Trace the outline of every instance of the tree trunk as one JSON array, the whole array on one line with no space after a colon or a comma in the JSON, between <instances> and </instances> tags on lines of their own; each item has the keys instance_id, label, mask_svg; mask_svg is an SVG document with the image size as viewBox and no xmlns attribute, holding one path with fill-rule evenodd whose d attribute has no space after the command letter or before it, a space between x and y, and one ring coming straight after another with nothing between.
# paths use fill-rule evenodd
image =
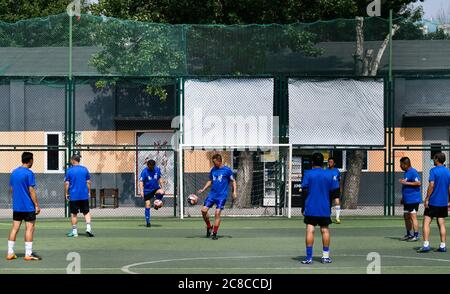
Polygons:
<instances>
[{"instance_id":1,"label":"tree trunk","mask_svg":"<svg viewBox=\"0 0 450 294\"><path fill-rule=\"evenodd\" d=\"M252 153L249 151L241 151L239 157L239 161L237 175L237 191L238 197L234 205L238 208L248 208L252 206L251 201L252 190L253 182L253 162Z\"/></svg>"},{"instance_id":2,"label":"tree trunk","mask_svg":"<svg viewBox=\"0 0 450 294\"><path fill-rule=\"evenodd\" d=\"M360 185L363 163L363 150L355 150L351 152L347 152L347 156L349 157L349 163L347 167L347 172L345 178L344 190L345 200L343 204L343 208L348 209L356 209L357 207L359 195Z\"/></svg>"},{"instance_id":3,"label":"tree trunk","mask_svg":"<svg viewBox=\"0 0 450 294\"><path fill-rule=\"evenodd\" d=\"M389 43L389 33L385 38L377 53L376 58L372 57L374 52L372 48L364 51L364 32L363 28L364 24L364 18L360 17L356 17L356 48L354 56L355 62L355 76L376 76L382 57ZM350 209L357 209L363 163L363 150L355 150L353 151L347 151L348 162L347 167L347 172L345 178L345 182L343 194L345 198L344 199L343 208ZM397 32L400 27L401 26L395 25L392 28L392 36Z\"/></svg>"}]
</instances>

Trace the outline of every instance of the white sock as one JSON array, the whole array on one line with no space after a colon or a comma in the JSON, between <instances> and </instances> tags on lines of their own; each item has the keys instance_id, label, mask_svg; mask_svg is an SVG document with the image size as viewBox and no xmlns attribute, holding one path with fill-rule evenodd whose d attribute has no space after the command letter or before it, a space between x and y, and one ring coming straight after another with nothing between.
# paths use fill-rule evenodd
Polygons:
<instances>
[{"instance_id":1,"label":"white sock","mask_svg":"<svg viewBox=\"0 0 450 294\"><path fill-rule=\"evenodd\" d=\"M31 256L32 254L32 242L25 242L25 255L27 256Z\"/></svg>"},{"instance_id":2,"label":"white sock","mask_svg":"<svg viewBox=\"0 0 450 294\"><path fill-rule=\"evenodd\" d=\"M427 247L429 247L430 243L429 245L429 241L424 241L424 245L422 246Z\"/></svg>"},{"instance_id":3,"label":"white sock","mask_svg":"<svg viewBox=\"0 0 450 294\"><path fill-rule=\"evenodd\" d=\"M78 235L77 231L77 227L78 226L74 225L72 227L72 233L76 235L77 233Z\"/></svg>"},{"instance_id":4,"label":"white sock","mask_svg":"<svg viewBox=\"0 0 450 294\"><path fill-rule=\"evenodd\" d=\"M447 245L443 242L440 243L440 248L445 248L446 246Z\"/></svg>"},{"instance_id":5,"label":"white sock","mask_svg":"<svg viewBox=\"0 0 450 294\"><path fill-rule=\"evenodd\" d=\"M323 258L329 258L329 251L323 251L322 259Z\"/></svg>"},{"instance_id":6,"label":"white sock","mask_svg":"<svg viewBox=\"0 0 450 294\"><path fill-rule=\"evenodd\" d=\"M8 255L10 255L14 254L14 249L15 241L9 241L8 239Z\"/></svg>"},{"instance_id":7,"label":"white sock","mask_svg":"<svg viewBox=\"0 0 450 294\"><path fill-rule=\"evenodd\" d=\"M340 205L336 205L335 207L336 211L336 218L339 219L340 217L341 208Z\"/></svg>"},{"instance_id":8,"label":"white sock","mask_svg":"<svg viewBox=\"0 0 450 294\"><path fill-rule=\"evenodd\" d=\"M92 230L91 225L92 224L88 223L86 225L86 230L89 232L93 231Z\"/></svg>"}]
</instances>

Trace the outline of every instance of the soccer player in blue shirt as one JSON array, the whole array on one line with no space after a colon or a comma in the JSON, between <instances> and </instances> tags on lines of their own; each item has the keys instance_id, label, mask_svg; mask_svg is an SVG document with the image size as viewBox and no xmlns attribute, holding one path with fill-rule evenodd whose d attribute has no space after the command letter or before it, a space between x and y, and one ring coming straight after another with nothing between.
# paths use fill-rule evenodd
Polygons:
<instances>
[{"instance_id":1,"label":"soccer player in blue shirt","mask_svg":"<svg viewBox=\"0 0 450 294\"><path fill-rule=\"evenodd\" d=\"M227 199L229 182L232 182L232 196L234 201L237 198L236 183L231 169L222 163L222 157L219 153L212 156L212 161L214 165L209 174L209 179L203 188L198 191L198 193L202 193L211 186L211 190L207 197L201 210L203 218L207 227L206 237L210 238L212 229L212 240L218 240L217 234L221 221L221 213L224 208ZM214 228L210 222L209 209L214 206L216 204Z\"/></svg>"},{"instance_id":2,"label":"soccer player in blue shirt","mask_svg":"<svg viewBox=\"0 0 450 294\"><path fill-rule=\"evenodd\" d=\"M402 203L404 206L404 218L406 230L406 234L403 238L403 240L408 241L418 241L419 231L419 226L417 218L417 214L419 206L422 201L421 190L421 180L417 170L412 167L410 159L407 157L402 157L400 160L400 166L404 173L404 177L398 181L402 184ZM412 229L414 231L412 234Z\"/></svg>"},{"instance_id":3,"label":"soccer player in blue shirt","mask_svg":"<svg viewBox=\"0 0 450 294\"><path fill-rule=\"evenodd\" d=\"M440 238L441 242L437 252L446 252L446 235L445 218L448 217L448 212L450 188L450 171L444 164L446 160L445 154L440 152L440 153L435 154L433 159L435 167L430 170L429 185L426 197L424 201L425 211L424 210L423 231L423 236L424 244L418 251L419 253L428 252L430 251L429 235L430 235L430 225L433 218L437 218L437 221L440 233Z\"/></svg>"},{"instance_id":4,"label":"soccer player in blue shirt","mask_svg":"<svg viewBox=\"0 0 450 294\"><path fill-rule=\"evenodd\" d=\"M146 226L151 227L150 217L151 201L154 198L161 200L166 192L161 188L163 184L163 180L161 176L161 172L159 168L154 160L147 160L147 166L141 173L139 181L140 189L140 195L145 201L145 212Z\"/></svg>"},{"instance_id":5,"label":"soccer player in blue shirt","mask_svg":"<svg viewBox=\"0 0 450 294\"><path fill-rule=\"evenodd\" d=\"M90 174L87 168L81 165L80 164L81 156L75 153L71 158L71 166L67 171L65 177L65 194L66 198L69 202L69 208L71 215L72 230L66 235L69 237L78 237L77 223L78 221L78 213L82 213L84 215L86 223L86 234L90 237L94 237L91 225L91 215L89 207L89 202L91 186Z\"/></svg>"},{"instance_id":6,"label":"soccer player in blue shirt","mask_svg":"<svg viewBox=\"0 0 450 294\"><path fill-rule=\"evenodd\" d=\"M33 154L29 152L24 152L22 155L22 165L13 171L10 178L10 192L12 193L13 207L13 221L12 228L9 235L8 242L8 247L7 260L12 260L17 259L14 249L16 238L22 222L24 220L26 225L25 238L25 253L24 260L29 261L41 260L41 257L34 253L32 250L33 237L35 228L36 215L40 213L41 209L39 207L35 189L35 180L34 173L30 170L33 164Z\"/></svg>"},{"instance_id":7,"label":"soccer player in blue shirt","mask_svg":"<svg viewBox=\"0 0 450 294\"><path fill-rule=\"evenodd\" d=\"M329 226L331 223L330 191L332 191L333 183L333 179L330 173L322 168L324 158L321 153L314 153L312 156L312 162L313 166L311 170L305 171L302 181L302 191L304 203L302 207L302 212L304 216L304 222L306 225L306 257L302 262L302 264L311 264L313 255L314 233L316 226L319 226L322 234L323 252L321 260L322 263L331 263L332 261L329 255L329 249L330 239Z\"/></svg>"},{"instance_id":8,"label":"soccer player in blue shirt","mask_svg":"<svg viewBox=\"0 0 450 294\"><path fill-rule=\"evenodd\" d=\"M334 200L335 204L336 216L336 223L339 224L341 223L340 216L341 211L340 202L341 193L342 189L341 184L341 175L339 169L335 167L335 161L333 157L328 158L328 170L331 174L333 179L332 191L330 193L330 197L332 202Z\"/></svg>"}]
</instances>

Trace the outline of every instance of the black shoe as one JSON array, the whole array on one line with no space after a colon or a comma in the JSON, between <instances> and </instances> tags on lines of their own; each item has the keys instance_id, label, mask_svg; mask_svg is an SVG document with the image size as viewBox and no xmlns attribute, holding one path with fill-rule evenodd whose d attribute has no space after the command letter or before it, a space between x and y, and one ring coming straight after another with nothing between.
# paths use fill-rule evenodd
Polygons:
<instances>
[{"instance_id":1,"label":"black shoe","mask_svg":"<svg viewBox=\"0 0 450 294\"><path fill-rule=\"evenodd\" d=\"M148 228L152 227L151 226L151 223L147 223L146 226Z\"/></svg>"},{"instance_id":2,"label":"black shoe","mask_svg":"<svg viewBox=\"0 0 450 294\"><path fill-rule=\"evenodd\" d=\"M212 233L212 238L210 239L214 240L218 240L218 237L216 233L214 233L213 235Z\"/></svg>"},{"instance_id":3,"label":"black shoe","mask_svg":"<svg viewBox=\"0 0 450 294\"><path fill-rule=\"evenodd\" d=\"M90 237L94 237L94 235L92 231L86 231L87 236Z\"/></svg>"},{"instance_id":4,"label":"black shoe","mask_svg":"<svg viewBox=\"0 0 450 294\"><path fill-rule=\"evenodd\" d=\"M211 235L211 229L209 228L207 228L206 234L206 238L209 238Z\"/></svg>"}]
</instances>

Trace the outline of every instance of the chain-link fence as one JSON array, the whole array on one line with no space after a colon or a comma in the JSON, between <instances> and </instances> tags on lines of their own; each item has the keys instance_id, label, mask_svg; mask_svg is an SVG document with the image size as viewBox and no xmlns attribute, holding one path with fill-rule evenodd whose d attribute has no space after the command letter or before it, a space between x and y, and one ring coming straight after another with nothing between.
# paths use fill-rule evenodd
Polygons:
<instances>
[{"instance_id":1,"label":"chain-link fence","mask_svg":"<svg viewBox=\"0 0 450 294\"><path fill-rule=\"evenodd\" d=\"M7 178L21 151L34 150L37 160L34 166L44 216L66 216L62 182L69 156L78 151L92 175L95 199L91 199L91 206L99 216L142 216L143 201L137 196L138 177L147 159L152 158L164 169L167 194L164 206L157 214L163 216L180 216L181 203L204 179L211 162L200 156L190 156L192 162L179 162L178 143L199 147L251 145L256 148L272 144L293 144L292 186L283 175L277 187L287 186L270 202L261 191L270 186L262 180L263 168L273 163L260 151L252 151L251 156L254 169L250 172L255 184L245 197L250 199L249 207L228 211L235 215L285 215L285 193L292 192L292 215L300 215L297 195L304 170L308 169L308 159L314 150L339 159L343 182L343 215L378 215L398 213L398 156L403 152L416 152L410 156L421 162L426 173L429 155L450 145L449 83L450 63L448 52L450 41L444 35L427 31L423 24L402 19L389 20L378 18L350 19L281 25L172 25L119 20L114 18L83 15L79 19L63 14L11 23L0 22L0 151L5 164L0 165L3 181L0 202L3 217L10 209ZM240 162L241 155L233 151L230 156L232 164ZM198 211L185 204L186 210L181 215L196 215ZM346 187L350 180L354 187Z\"/></svg>"}]
</instances>

